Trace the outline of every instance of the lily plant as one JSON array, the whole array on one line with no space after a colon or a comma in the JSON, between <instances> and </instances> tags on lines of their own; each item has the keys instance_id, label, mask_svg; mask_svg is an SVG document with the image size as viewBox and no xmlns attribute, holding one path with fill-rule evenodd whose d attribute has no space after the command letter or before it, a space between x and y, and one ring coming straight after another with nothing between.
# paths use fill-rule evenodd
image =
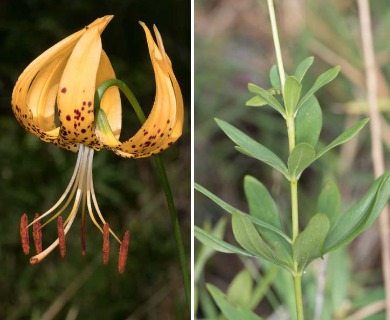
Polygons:
<instances>
[{"instance_id":1,"label":"lily plant","mask_svg":"<svg viewBox=\"0 0 390 320\"><path fill-rule=\"evenodd\" d=\"M141 110L135 110L143 123L139 130L127 141L120 141L122 126L122 109L119 89L126 91L125 95L134 100L131 92L123 83L116 79L115 73L110 61L102 46L101 35L113 16L107 16L97 19L88 26L64 39L37 57L21 74L12 92L12 109L19 123L27 130L42 140L63 148L78 153L75 169L68 185L61 197L51 208L41 215L37 215L29 224L27 214L21 216L20 233L24 254L29 254L29 228L33 227L33 236L36 253L30 260L30 264L37 264L58 246L62 257L66 253L65 237L74 222L79 211L81 211L81 239L82 255L86 253L86 220L87 214L95 226L103 235L103 262L108 263L110 233L120 245L118 268L120 273L124 273L130 239L130 234L127 230L121 240L110 227L99 208L93 184L92 168L94 152L105 148L124 158L142 158L157 154L172 145L182 134L184 108L181 91L173 71L170 59L165 51L159 30L154 26L157 44L145 23L140 23L145 32L151 61L155 75L156 91L155 100L149 116L145 119ZM47 224L57 218L58 237L46 248L42 251L42 230Z\"/></svg>"}]
</instances>

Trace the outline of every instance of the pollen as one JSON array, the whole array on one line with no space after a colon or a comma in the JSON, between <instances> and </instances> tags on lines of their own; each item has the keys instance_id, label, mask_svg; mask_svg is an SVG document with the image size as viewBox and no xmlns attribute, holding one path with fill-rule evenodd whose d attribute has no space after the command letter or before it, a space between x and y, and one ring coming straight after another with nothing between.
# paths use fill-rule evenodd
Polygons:
<instances>
[{"instance_id":1,"label":"pollen","mask_svg":"<svg viewBox=\"0 0 390 320\"><path fill-rule=\"evenodd\" d=\"M37 212L35 215L35 221L33 224L33 236L36 252L38 254L42 252L42 233L40 220L37 219L39 219L39 215Z\"/></svg>"},{"instance_id":2,"label":"pollen","mask_svg":"<svg viewBox=\"0 0 390 320\"><path fill-rule=\"evenodd\" d=\"M109 256L110 245L109 244L109 237L110 229L108 223L105 223L103 229L103 249L102 247L103 255L103 262L105 265L108 264Z\"/></svg>"},{"instance_id":3,"label":"pollen","mask_svg":"<svg viewBox=\"0 0 390 320\"><path fill-rule=\"evenodd\" d=\"M123 274L125 270L127 260L128 250L130 243L130 235L129 231L126 231L125 233L122 241L120 247L118 262L118 269L119 273Z\"/></svg>"},{"instance_id":4,"label":"pollen","mask_svg":"<svg viewBox=\"0 0 390 320\"><path fill-rule=\"evenodd\" d=\"M28 218L27 214L23 214L21 218L20 227L20 233L22 245L22 247L24 254L29 254L29 243L28 224Z\"/></svg>"},{"instance_id":5,"label":"pollen","mask_svg":"<svg viewBox=\"0 0 390 320\"><path fill-rule=\"evenodd\" d=\"M65 233L63 224L63 220L61 216L59 218L58 216L57 224L58 236L60 253L62 258L64 257L66 252Z\"/></svg>"},{"instance_id":6,"label":"pollen","mask_svg":"<svg viewBox=\"0 0 390 320\"><path fill-rule=\"evenodd\" d=\"M81 220L80 231L80 238L81 242L82 254L84 257L86 254L86 223L85 218L84 216Z\"/></svg>"}]
</instances>

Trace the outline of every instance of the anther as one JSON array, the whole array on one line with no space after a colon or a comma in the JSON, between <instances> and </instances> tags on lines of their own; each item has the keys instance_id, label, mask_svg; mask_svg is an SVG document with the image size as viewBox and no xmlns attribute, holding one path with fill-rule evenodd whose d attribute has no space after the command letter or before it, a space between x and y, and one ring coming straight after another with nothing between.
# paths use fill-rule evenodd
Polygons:
<instances>
[{"instance_id":1,"label":"anther","mask_svg":"<svg viewBox=\"0 0 390 320\"><path fill-rule=\"evenodd\" d=\"M118 262L118 272L122 274L125 270L127 259L128 249L130 242L130 235L129 231L126 231L125 233L122 241L120 247Z\"/></svg>"},{"instance_id":2,"label":"anther","mask_svg":"<svg viewBox=\"0 0 390 320\"><path fill-rule=\"evenodd\" d=\"M108 223L105 223L103 229L103 249L102 247L103 255L103 262L105 265L108 264L109 256L109 248L110 250L109 243L109 235L110 229Z\"/></svg>"},{"instance_id":3,"label":"anther","mask_svg":"<svg viewBox=\"0 0 390 320\"><path fill-rule=\"evenodd\" d=\"M36 252L38 254L42 252L42 233L40 220L37 220L39 218L39 214L37 212L34 219L38 221L33 223L33 236Z\"/></svg>"},{"instance_id":4,"label":"anther","mask_svg":"<svg viewBox=\"0 0 390 320\"><path fill-rule=\"evenodd\" d=\"M86 224L85 217L84 217L81 219L80 232L81 245L82 251L82 255L85 256L86 254Z\"/></svg>"},{"instance_id":5,"label":"anther","mask_svg":"<svg viewBox=\"0 0 390 320\"><path fill-rule=\"evenodd\" d=\"M28 218L27 214L23 214L21 218L20 225L20 232L22 247L24 254L29 254L29 243L28 224Z\"/></svg>"},{"instance_id":6,"label":"anther","mask_svg":"<svg viewBox=\"0 0 390 320\"><path fill-rule=\"evenodd\" d=\"M65 235L63 223L62 217L60 216L57 221L57 227L59 243L60 253L62 258L64 257L66 252Z\"/></svg>"}]
</instances>

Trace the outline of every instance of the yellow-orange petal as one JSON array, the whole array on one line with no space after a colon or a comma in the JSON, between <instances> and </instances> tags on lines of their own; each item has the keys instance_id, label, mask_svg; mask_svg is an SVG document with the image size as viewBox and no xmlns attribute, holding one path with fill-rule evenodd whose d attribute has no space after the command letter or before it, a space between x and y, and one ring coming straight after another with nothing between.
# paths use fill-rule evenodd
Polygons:
<instances>
[{"instance_id":1,"label":"yellow-orange petal","mask_svg":"<svg viewBox=\"0 0 390 320\"><path fill-rule=\"evenodd\" d=\"M12 109L17 119L23 127L41 139L45 141L54 143L58 145L58 139L59 129L55 123L55 100L53 96L56 92L58 87L59 79L58 75L64 66L64 61L66 61L76 44L88 28L97 27L100 33L101 33L112 18L112 16L106 16L96 20L87 27L69 36L47 50L30 63L20 76L14 88L12 95ZM78 144L68 144L63 146L75 152L78 148Z\"/></svg>"},{"instance_id":2,"label":"yellow-orange petal","mask_svg":"<svg viewBox=\"0 0 390 320\"><path fill-rule=\"evenodd\" d=\"M115 153L123 157L137 158L146 157L164 150L179 138L182 132L184 109L182 96L180 88L174 75L170 61L165 52L160 34L156 27L155 30L159 47L155 42L149 30L144 23L140 22L145 32L147 40L150 57L155 75L156 87L156 92L155 101L151 111L147 119L143 125L134 136L113 150Z\"/></svg>"},{"instance_id":3,"label":"yellow-orange petal","mask_svg":"<svg viewBox=\"0 0 390 320\"><path fill-rule=\"evenodd\" d=\"M97 27L88 28L76 44L69 58L62 74L58 90L58 96L57 100L60 125L61 123L59 140L64 143L81 143L91 146L98 143L93 131L94 111L94 107L93 103L95 90L97 70L99 65L102 47L99 31Z\"/></svg>"}]
</instances>

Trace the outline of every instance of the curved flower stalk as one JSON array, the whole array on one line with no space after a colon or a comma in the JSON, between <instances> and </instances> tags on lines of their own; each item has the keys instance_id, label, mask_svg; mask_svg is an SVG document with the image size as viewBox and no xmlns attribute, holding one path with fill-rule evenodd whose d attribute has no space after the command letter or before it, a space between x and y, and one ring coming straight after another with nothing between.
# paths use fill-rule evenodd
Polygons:
<instances>
[{"instance_id":1,"label":"curved flower stalk","mask_svg":"<svg viewBox=\"0 0 390 320\"><path fill-rule=\"evenodd\" d=\"M65 237L74 221L78 211L81 211L81 237L82 253L85 254L85 220L87 211L93 223L103 233L103 262L108 263L110 234L120 243L119 262L118 267L120 272L124 271L130 238L128 230L121 241L111 229L100 211L93 188L92 165L94 152L104 148L110 149L118 155L127 158L138 158L147 157L165 150L181 136L183 123L183 102L180 88L174 74L170 60L165 52L161 37L156 27L154 29L157 45L145 24L140 22L145 32L150 56L155 75L156 87L155 101L149 116L135 135L125 142L120 141L122 111L118 87L110 87L101 99L99 108L95 111L94 98L96 89L107 80L115 79L115 74L109 59L103 49L100 36L113 16L106 16L96 20L86 27L61 41L36 58L21 74L14 88L12 96L12 109L17 119L22 126L42 140L78 153L78 157L73 175L64 193L53 207L34 219L29 225L26 213L22 216L20 229L23 251L29 254L29 237L28 228L33 226L33 236L37 254L30 259L30 263L36 264L46 257L55 247L60 246L61 256L66 255ZM57 218L58 238L42 252L42 227ZM48 220L42 224L44 217ZM64 221L61 216L67 215Z\"/></svg>"}]
</instances>

